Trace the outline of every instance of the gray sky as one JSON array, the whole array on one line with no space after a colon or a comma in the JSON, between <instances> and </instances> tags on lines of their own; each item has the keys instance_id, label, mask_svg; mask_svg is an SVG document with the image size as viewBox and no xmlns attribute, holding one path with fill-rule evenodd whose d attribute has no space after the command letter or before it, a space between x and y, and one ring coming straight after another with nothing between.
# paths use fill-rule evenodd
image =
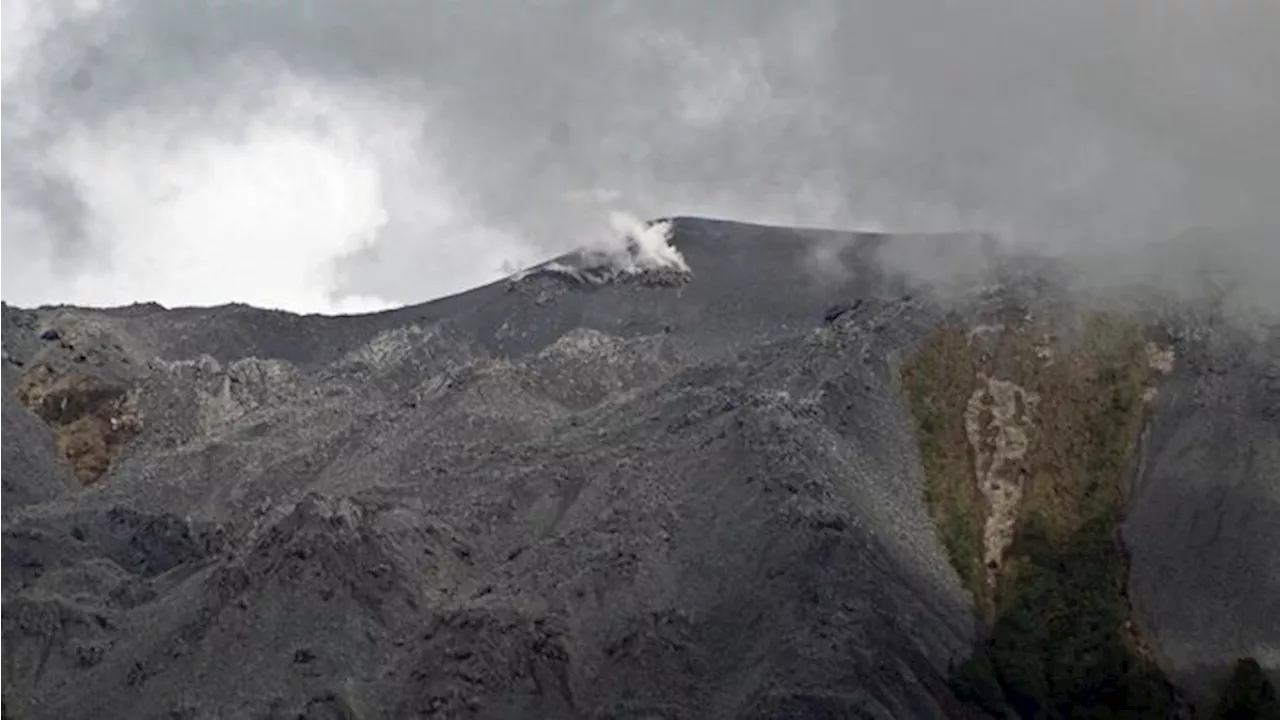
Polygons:
<instances>
[{"instance_id":1,"label":"gray sky","mask_svg":"<svg viewBox=\"0 0 1280 720\"><path fill-rule=\"evenodd\" d=\"M10 302L215 304L234 300L301 311L334 312L419 301L474 285L609 232L608 209L645 215L702 214L746 220L855 228L993 230L1019 243L1115 248L1191 226L1276 224L1280 215L1280 4L1272 0L986 1L562 0L3 0L3 298Z\"/></svg>"}]
</instances>

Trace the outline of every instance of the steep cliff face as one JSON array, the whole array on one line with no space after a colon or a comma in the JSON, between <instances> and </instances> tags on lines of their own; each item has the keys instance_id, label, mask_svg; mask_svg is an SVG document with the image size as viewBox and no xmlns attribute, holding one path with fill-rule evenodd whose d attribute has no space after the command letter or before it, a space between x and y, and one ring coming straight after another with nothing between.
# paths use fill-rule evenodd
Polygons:
<instances>
[{"instance_id":1,"label":"steep cliff face","mask_svg":"<svg viewBox=\"0 0 1280 720\"><path fill-rule=\"evenodd\" d=\"M1274 331L1264 339L1223 324L1175 339L1180 348L1173 372L1163 381L1141 442L1141 461L1136 471L1123 537L1131 552L1131 592L1175 678L1203 697L1219 686L1238 657L1255 657L1276 682L1280 656L1280 556L1263 548L1275 547L1280 537L1280 391L1277 381L1280 344Z\"/></svg>"}]
</instances>

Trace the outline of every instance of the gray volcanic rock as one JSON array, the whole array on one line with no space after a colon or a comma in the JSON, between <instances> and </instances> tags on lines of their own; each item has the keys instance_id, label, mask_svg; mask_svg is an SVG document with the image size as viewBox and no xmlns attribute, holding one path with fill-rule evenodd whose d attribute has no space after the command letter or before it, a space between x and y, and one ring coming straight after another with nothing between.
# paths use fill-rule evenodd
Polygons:
<instances>
[{"instance_id":1,"label":"gray volcanic rock","mask_svg":"<svg viewBox=\"0 0 1280 720\"><path fill-rule=\"evenodd\" d=\"M1280 676L1280 553L1273 549L1280 546L1280 332L1263 339L1220 324L1183 341L1177 368L1161 389L1141 447L1142 462L1134 485L1125 538L1132 555L1131 588L1174 675L1203 696L1223 679L1235 658L1253 656L1275 677Z\"/></svg>"},{"instance_id":2,"label":"gray volcanic rock","mask_svg":"<svg viewBox=\"0 0 1280 720\"><path fill-rule=\"evenodd\" d=\"M0 397L0 407L3 413L3 466L9 470L3 477L3 510L5 518L22 506L50 499L60 493L71 489L75 485L69 471L55 460L57 454L52 429L19 401L14 391L24 370L24 358L35 356L42 345L62 341L61 332L40 325L40 317L34 312L16 309L4 304L3 311L3 372L4 391Z\"/></svg>"},{"instance_id":3,"label":"gray volcanic rock","mask_svg":"<svg viewBox=\"0 0 1280 720\"><path fill-rule=\"evenodd\" d=\"M954 308L980 304L998 257L987 237L852 235L680 218L674 236L693 273L608 273L589 255L568 256L505 281L423 305L353 317L298 316L247 307L4 310L4 685L6 709L24 718L299 717L925 718L966 716L946 684L950 667L967 655L977 636L971 599L948 562L926 511L912 425L896 387L895 362ZM1215 335L1187 341L1146 436L1127 529L1135 599L1169 667L1185 676L1249 653L1276 668L1277 480L1275 390L1245 391L1273 371L1276 346ZM86 487L56 457L68 424L40 417L16 400L36 367L49 379L77 374L125 387L127 400L95 410L93 429L138 423L128 438L104 438L111 466ZM924 253L953 269L927 287L900 271Z\"/></svg>"},{"instance_id":4,"label":"gray volcanic rock","mask_svg":"<svg viewBox=\"0 0 1280 720\"><path fill-rule=\"evenodd\" d=\"M831 297L868 296L877 279L849 276L852 293L811 286L800 234L712 224L694 227L708 271L704 277L612 277L572 272L576 257L440 303L364 318L302 318L247 309L47 312L71 346L14 348L25 364L73 365L82 345L118 348L113 363L134 367L144 427L97 484L30 507L6 529L7 597L6 674L28 693L10 697L30 715L264 714L360 711L395 716L434 712L555 716L650 713L681 716L859 709L884 716L941 715L947 667L973 640L967 600L936 548L913 482L908 425L891 399L883 351L862 353L876 362L846 363L854 333L821 325ZM780 291L766 301L752 288L767 280Z\"/></svg>"}]
</instances>

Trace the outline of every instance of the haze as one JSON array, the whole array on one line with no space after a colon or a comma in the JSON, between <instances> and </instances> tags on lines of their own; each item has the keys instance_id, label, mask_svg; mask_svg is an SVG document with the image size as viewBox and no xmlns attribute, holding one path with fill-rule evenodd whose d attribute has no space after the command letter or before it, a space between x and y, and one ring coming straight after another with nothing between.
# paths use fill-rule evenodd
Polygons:
<instances>
[{"instance_id":1,"label":"haze","mask_svg":"<svg viewBox=\"0 0 1280 720\"><path fill-rule=\"evenodd\" d=\"M865 229L993 231L1011 242L1055 250L1122 250L1197 228L1263 228L1240 267L1268 287L1280 270L1270 229L1280 224L1280 7L1274 0L1074 2L635 1L291 1L3 0L3 297L6 302L106 305L153 300L172 306L236 301L303 312L355 312L420 301L475 285L612 233L612 210L641 216L705 215L749 221Z\"/></svg>"}]
</instances>

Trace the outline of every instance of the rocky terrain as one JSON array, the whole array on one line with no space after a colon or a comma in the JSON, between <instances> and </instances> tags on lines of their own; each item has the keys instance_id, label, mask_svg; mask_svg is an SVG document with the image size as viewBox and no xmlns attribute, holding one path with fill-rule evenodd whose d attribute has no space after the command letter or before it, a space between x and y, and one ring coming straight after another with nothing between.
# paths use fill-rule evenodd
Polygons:
<instances>
[{"instance_id":1,"label":"rocky terrain","mask_svg":"<svg viewBox=\"0 0 1280 720\"><path fill-rule=\"evenodd\" d=\"M1113 302L1070 292L1071 280L1054 264L1008 254L991 237L847 234L677 218L673 240L690 269L611 272L589 254L573 255L461 295L370 316L301 316L246 307L3 308L3 686L6 718L725 718L1210 717L1229 678L1248 707L1264 707L1280 666L1280 367L1280 332L1230 323L1216 305L1157 297Z\"/></svg>"}]
</instances>

